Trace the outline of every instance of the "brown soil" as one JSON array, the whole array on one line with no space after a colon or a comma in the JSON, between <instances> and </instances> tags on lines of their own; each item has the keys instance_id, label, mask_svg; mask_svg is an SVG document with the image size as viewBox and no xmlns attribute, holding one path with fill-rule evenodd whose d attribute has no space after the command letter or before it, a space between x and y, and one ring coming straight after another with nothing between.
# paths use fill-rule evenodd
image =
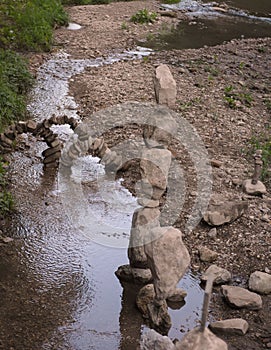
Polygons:
<instances>
[{"instance_id":1,"label":"brown soil","mask_svg":"<svg viewBox=\"0 0 271 350\"><path fill-rule=\"evenodd\" d=\"M259 139L269 136L271 123L270 106L264 101L271 100L271 38L253 40L235 40L224 45L193 50L156 52L144 60L124 61L97 68L89 68L70 82L71 92L79 105L81 118L86 119L95 111L127 101L155 101L152 79L155 67L161 63L167 63L177 83L178 88L176 110L194 126L208 150L210 158L222 161L223 165L219 168L213 168L213 192L225 199L240 199L249 201L249 208L245 215L233 223L217 228L217 238L211 238L207 235L211 228L202 223L189 235L184 237L192 258L192 269L196 271L204 271L208 265L200 261L198 255L198 247L203 245L220 253L215 263L230 270L233 275L233 284L246 287L250 273L257 270L271 272L271 196L251 197L244 195L240 185L244 179L250 178L253 171L253 152L250 144L253 137ZM83 6L68 8L72 21L83 25L82 29L75 31L69 31L63 28L57 30L55 35L56 47L62 47L74 58L88 58L106 56L113 52L120 52L134 46L137 40L158 32L162 27L175 25L179 19L161 16L153 25L134 25L128 19L137 11L143 8L158 11L159 7L156 1L135 1L96 6ZM241 317L249 321L250 329L247 335L243 337L235 336L223 337L228 343L230 350L239 349L266 349L271 341L271 295L263 297L263 309L258 311L233 310L223 301L219 289L215 289L212 301L212 316L216 319ZM196 187L190 162L186 153L178 144L173 142L171 148L173 155L183 163L188 189L187 202L192 201ZM225 88L231 86L239 97L236 108L231 108L224 97ZM124 128L116 133L110 133L104 136L110 145L118 144L120 138L128 135L130 131ZM138 172L131 168L123 174L126 186L133 192L133 186ZM186 213L181 213L176 225L182 229ZM271 184L269 176L265 182L270 194Z\"/></svg>"}]
</instances>

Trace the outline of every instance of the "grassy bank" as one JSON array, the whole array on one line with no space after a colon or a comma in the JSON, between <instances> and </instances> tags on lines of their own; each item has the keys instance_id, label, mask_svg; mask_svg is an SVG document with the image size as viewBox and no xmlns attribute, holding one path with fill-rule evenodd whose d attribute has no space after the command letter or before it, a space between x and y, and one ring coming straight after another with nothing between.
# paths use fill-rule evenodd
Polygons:
<instances>
[{"instance_id":1,"label":"grassy bank","mask_svg":"<svg viewBox=\"0 0 271 350\"><path fill-rule=\"evenodd\" d=\"M53 28L58 25L65 25L68 21L68 17L62 6L61 2L57 0L31 0L33 1L21 0L16 1L10 0L3 0L0 5L0 131L14 120L23 119L26 117L26 94L33 81L27 67L27 63L20 53L28 51L48 51L52 44L53 32Z\"/></svg>"}]
</instances>

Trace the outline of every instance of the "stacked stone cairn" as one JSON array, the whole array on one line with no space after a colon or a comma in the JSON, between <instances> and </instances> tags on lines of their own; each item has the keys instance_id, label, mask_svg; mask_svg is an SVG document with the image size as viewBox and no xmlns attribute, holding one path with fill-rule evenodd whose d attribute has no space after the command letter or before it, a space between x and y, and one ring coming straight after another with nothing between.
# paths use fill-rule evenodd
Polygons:
<instances>
[{"instance_id":1,"label":"stacked stone cairn","mask_svg":"<svg viewBox=\"0 0 271 350\"><path fill-rule=\"evenodd\" d=\"M140 164L141 180L137 187L137 193L138 203L143 207L136 210L133 216L128 253L129 265L120 266L115 273L121 282L130 282L138 284L147 284L140 289L136 301L138 307L142 314L148 321L151 327L163 334L167 334L171 326L171 320L169 315L167 302L174 302L182 305L186 292L176 287L190 263L190 256L182 240L182 232L174 227L160 227L160 215L159 202L167 188L172 155L167 148L178 127L173 118L157 115L149 120L144 129L143 135L146 147L142 152Z\"/></svg>"}]
</instances>

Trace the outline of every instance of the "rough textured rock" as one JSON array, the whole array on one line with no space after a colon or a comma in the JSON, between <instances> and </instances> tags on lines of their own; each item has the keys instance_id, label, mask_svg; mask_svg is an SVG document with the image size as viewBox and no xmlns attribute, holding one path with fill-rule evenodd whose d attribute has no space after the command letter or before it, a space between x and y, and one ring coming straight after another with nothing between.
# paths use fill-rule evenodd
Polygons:
<instances>
[{"instance_id":1,"label":"rough textured rock","mask_svg":"<svg viewBox=\"0 0 271 350\"><path fill-rule=\"evenodd\" d=\"M149 233L152 228L160 226L159 220L160 216L160 210L157 208L140 208L134 212L133 217L128 252L128 256L130 263L131 267L142 268L147 268L147 258L144 249L144 243L149 241L148 237Z\"/></svg>"},{"instance_id":2,"label":"rough textured rock","mask_svg":"<svg viewBox=\"0 0 271 350\"><path fill-rule=\"evenodd\" d=\"M148 265L152 272L156 297L157 300L164 300L173 295L176 289L176 285L183 276L190 262L190 257L187 249L182 240L182 232L172 227L165 227L153 229L151 233L154 240L145 246L145 250L148 260Z\"/></svg>"},{"instance_id":3,"label":"rough textured rock","mask_svg":"<svg viewBox=\"0 0 271 350\"><path fill-rule=\"evenodd\" d=\"M140 164L140 168L142 180L138 189L138 193L139 197L148 198L155 200L159 200L163 194L166 189L168 181L167 179L171 161L172 156L170 151L165 149L158 149L154 148L152 149L145 149L142 153Z\"/></svg>"},{"instance_id":4,"label":"rough textured rock","mask_svg":"<svg viewBox=\"0 0 271 350\"><path fill-rule=\"evenodd\" d=\"M147 305L148 311L148 321L151 327L158 331L160 333L164 335L167 335L169 330L170 329L172 325L170 316L168 312L168 309L166 301L164 301L159 304L158 305L155 301L153 302L152 302Z\"/></svg>"},{"instance_id":5,"label":"rough textured rock","mask_svg":"<svg viewBox=\"0 0 271 350\"><path fill-rule=\"evenodd\" d=\"M142 313L143 317L147 318L149 314L148 313L148 307L146 306L152 302L153 302L155 295L154 288L153 284L148 284L143 287L140 290L137 296L136 300L136 304L141 313Z\"/></svg>"},{"instance_id":6,"label":"rough textured rock","mask_svg":"<svg viewBox=\"0 0 271 350\"><path fill-rule=\"evenodd\" d=\"M175 346L171 340L166 336L162 336L162 335L153 330L149 330L149 331L144 334L143 334L140 345L140 350L175 350Z\"/></svg>"},{"instance_id":7,"label":"rough textured rock","mask_svg":"<svg viewBox=\"0 0 271 350\"><path fill-rule=\"evenodd\" d=\"M206 247L200 247L198 248L200 259L201 261L206 262L212 262L216 260L218 256L218 253L211 250Z\"/></svg>"},{"instance_id":8,"label":"rough textured rock","mask_svg":"<svg viewBox=\"0 0 271 350\"><path fill-rule=\"evenodd\" d=\"M262 301L261 297L257 294L240 287L222 285L222 292L228 303L232 306L238 308L246 308L252 310L258 310L262 308Z\"/></svg>"},{"instance_id":9,"label":"rough textured rock","mask_svg":"<svg viewBox=\"0 0 271 350\"><path fill-rule=\"evenodd\" d=\"M224 334L226 334L245 335L248 330L249 326L247 321L243 319L239 318L233 318L235 319L230 319L218 321L213 323L209 324L209 327L214 333L219 334L219 333Z\"/></svg>"},{"instance_id":10,"label":"rough textured rock","mask_svg":"<svg viewBox=\"0 0 271 350\"><path fill-rule=\"evenodd\" d=\"M169 145L173 137L175 137L178 129L178 126L176 121L172 116L167 108L160 107L159 112L157 112L153 115L149 116L147 123L144 127L143 131L143 135L145 143L149 148L158 147L162 147L167 148Z\"/></svg>"},{"instance_id":11,"label":"rough textured rock","mask_svg":"<svg viewBox=\"0 0 271 350\"><path fill-rule=\"evenodd\" d=\"M141 312L143 316L144 317L148 318L148 309L147 305L154 301L155 297L154 285L152 284L148 284L141 288L137 296L136 300L136 304L138 308ZM187 295L187 293L183 290L179 288L177 288L173 294L167 298L167 302L171 303L171 305L175 304L177 305L174 305L176 309L180 308L183 305L184 299ZM181 306L176 304L180 304L181 302Z\"/></svg>"},{"instance_id":12,"label":"rough textured rock","mask_svg":"<svg viewBox=\"0 0 271 350\"><path fill-rule=\"evenodd\" d=\"M203 281L207 281L208 278L212 278L210 277L213 276L213 283L216 284L221 284L229 282L231 279L231 273L227 270L216 265L212 265L208 267L208 268L205 272L201 277L202 282Z\"/></svg>"},{"instance_id":13,"label":"rough textured rock","mask_svg":"<svg viewBox=\"0 0 271 350\"><path fill-rule=\"evenodd\" d=\"M254 195L256 196L264 194L268 193L267 192L265 185L260 181L258 180L256 184L253 184L251 179L250 179L243 181L243 190L246 194L250 195Z\"/></svg>"},{"instance_id":14,"label":"rough textured rock","mask_svg":"<svg viewBox=\"0 0 271 350\"><path fill-rule=\"evenodd\" d=\"M250 275L249 282L249 289L251 289L251 290L261 294L270 294L271 292L271 276L270 274L258 271L256 271Z\"/></svg>"},{"instance_id":15,"label":"rough textured rock","mask_svg":"<svg viewBox=\"0 0 271 350\"><path fill-rule=\"evenodd\" d=\"M203 218L205 222L212 226L219 226L224 224L233 222L244 214L248 207L248 203L244 201L234 202L236 201L228 201L230 202L220 203L216 203L210 204L210 205Z\"/></svg>"},{"instance_id":16,"label":"rough textured rock","mask_svg":"<svg viewBox=\"0 0 271 350\"><path fill-rule=\"evenodd\" d=\"M204 329L204 332L200 332L199 328L195 328L184 336L181 342L177 343L176 346L176 350L227 350L228 348L227 344L221 339L217 337L207 328Z\"/></svg>"},{"instance_id":17,"label":"rough textured rock","mask_svg":"<svg viewBox=\"0 0 271 350\"><path fill-rule=\"evenodd\" d=\"M176 83L170 71L169 67L165 64L160 64L156 69L156 73L154 79L154 86L157 104L164 104L171 108L174 108L176 103L176 94L177 92L176 87Z\"/></svg>"},{"instance_id":18,"label":"rough textured rock","mask_svg":"<svg viewBox=\"0 0 271 350\"><path fill-rule=\"evenodd\" d=\"M117 271L115 271L115 274L120 281L127 282L131 282L139 284L145 284L149 283L153 280L152 275L150 269L143 269L133 268L132 269L130 265L123 265L118 267Z\"/></svg>"}]
</instances>

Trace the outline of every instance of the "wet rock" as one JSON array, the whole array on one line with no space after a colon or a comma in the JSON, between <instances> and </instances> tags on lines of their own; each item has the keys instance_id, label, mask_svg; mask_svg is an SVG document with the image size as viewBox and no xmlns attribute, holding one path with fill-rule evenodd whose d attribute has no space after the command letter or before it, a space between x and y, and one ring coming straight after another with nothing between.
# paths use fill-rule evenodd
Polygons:
<instances>
[{"instance_id":1,"label":"wet rock","mask_svg":"<svg viewBox=\"0 0 271 350\"><path fill-rule=\"evenodd\" d=\"M156 100L158 104L164 104L168 106L170 108L174 108L176 103L176 96L177 92L176 87L176 82L173 77L168 66L165 64L160 64L156 69L154 80L154 85Z\"/></svg>"},{"instance_id":2,"label":"wet rock","mask_svg":"<svg viewBox=\"0 0 271 350\"><path fill-rule=\"evenodd\" d=\"M144 243L149 242L150 238L148 237L149 233L152 228L160 226L159 217L160 219L160 210L157 208L140 208L134 212L132 222L132 226L130 234L129 246L128 251L128 256L131 267L143 268L147 268L147 258L144 249Z\"/></svg>"},{"instance_id":3,"label":"wet rock","mask_svg":"<svg viewBox=\"0 0 271 350\"><path fill-rule=\"evenodd\" d=\"M140 312L142 313L143 317L147 318L149 314L147 305L154 301L155 295L154 287L153 284L148 284L143 287L140 290L137 296L136 300L136 304Z\"/></svg>"},{"instance_id":4,"label":"wet rock","mask_svg":"<svg viewBox=\"0 0 271 350\"><path fill-rule=\"evenodd\" d=\"M43 162L45 163L43 164L51 163L59 160L60 156L61 156L61 152L59 151L46 157L45 158Z\"/></svg>"},{"instance_id":5,"label":"wet rock","mask_svg":"<svg viewBox=\"0 0 271 350\"><path fill-rule=\"evenodd\" d=\"M163 336L160 334L153 330L149 330L149 331L142 335L142 338L140 344L140 350L175 350L175 346L171 340L167 336Z\"/></svg>"},{"instance_id":6,"label":"wet rock","mask_svg":"<svg viewBox=\"0 0 271 350\"><path fill-rule=\"evenodd\" d=\"M218 256L218 253L211 250L206 247L202 247L204 246L198 248L200 259L201 261L206 262L212 262L216 260Z\"/></svg>"},{"instance_id":7,"label":"wet rock","mask_svg":"<svg viewBox=\"0 0 271 350\"><path fill-rule=\"evenodd\" d=\"M47 157L51 155L60 151L61 151L61 147L60 145L54 148L49 148L43 151L42 154L45 157Z\"/></svg>"},{"instance_id":8,"label":"wet rock","mask_svg":"<svg viewBox=\"0 0 271 350\"><path fill-rule=\"evenodd\" d=\"M186 296L187 296L187 292L184 290L180 288L176 288L172 295L169 295L167 299L167 301L171 302L172 303L178 303L183 302Z\"/></svg>"},{"instance_id":9,"label":"wet rock","mask_svg":"<svg viewBox=\"0 0 271 350\"><path fill-rule=\"evenodd\" d=\"M16 123L16 129L19 134L27 132L27 129L26 122L20 121Z\"/></svg>"},{"instance_id":10,"label":"wet rock","mask_svg":"<svg viewBox=\"0 0 271 350\"><path fill-rule=\"evenodd\" d=\"M207 328L204 329L204 332L200 332L199 328L195 328L184 336L181 342L176 343L176 350L227 350L228 348L227 344L221 339L217 337Z\"/></svg>"},{"instance_id":11,"label":"wet rock","mask_svg":"<svg viewBox=\"0 0 271 350\"><path fill-rule=\"evenodd\" d=\"M145 245L145 250L148 260L148 265L151 270L153 275L156 300L164 300L175 293L177 283L182 278L188 267L190 262L190 257L187 249L182 240L182 235L181 231L172 227L165 227L161 228L156 228L151 231L153 241Z\"/></svg>"},{"instance_id":12,"label":"wet rock","mask_svg":"<svg viewBox=\"0 0 271 350\"><path fill-rule=\"evenodd\" d=\"M209 327L214 333L219 334L227 334L240 335L244 335L247 333L249 326L248 322L246 320L239 318L233 318L235 319L220 320L222 321L213 322L209 324Z\"/></svg>"},{"instance_id":13,"label":"wet rock","mask_svg":"<svg viewBox=\"0 0 271 350\"><path fill-rule=\"evenodd\" d=\"M144 141L148 148L158 147L162 147L167 148L178 130L178 126L175 120L171 115L169 110L166 108L160 108L159 113L157 112L156 114L149 117L145 126L144 125L143 133Z\"/></svg>"},{"instance_id":14,"label":"wet rock","mask_svg":"<svg viewBox=\"0 0 271 350\"><path fill-rule=\"evenodd\" d=\"M251 289L251 290L261 294L270 294L271 292L271 275L267 273L258 271L256 271L250 275L249 282L249 289Z\"/></svg>"},{"instance_id":15,"label":"wet rock","mask_svg":"<svg viewBox=\"0 0 271 350\"><path fill-rule=\"evenodd\" d=\"M52 136L55 136L51 139L47 139L46 142L49 147L54 148L60 145L60 141L57 139L56 139L55 135Z\"/></svg>"},{"instance_id":16,"label":"wet rock","mask_svg":"<svg viewBox=\"0 0 271 350\"><path fill-rule=\"evenodd\" d=\"M238 308L244 308L252 310L258 310L262 308L262 301L261 297L257 294L240 287L222 285L222 292L228 303L232 306Z\"/></svg>"},{"instance_id":17,"label":"wet rock","mask_svg":"<svg viewBox=\"0 0 271 350\"><path fill-rule=\"evenodd\" d=\"M213 283L216 284L221 284L229 282L231 279L231 273L227 270L216 265L212 265L208 267L208 268L205 272L201 277L201 280L206 282L208 279L209 278L213 278Z\"/></svg>"},{"instance_id":18,"label":"wet rock","mask_svg":"<svg viewBox=\"0 0 271 350\"><path fill-rule=\"evenodd\" d=\"M151 327L153 328L163 335L167 335L169 330L170 329L172 325L170 316L168 312L168 309L166 301L162 301L158 304L154 301L147 305L148 311L148 321Z\"/></svg>"},{"instance_id":19,"label":"wet rock","mask_svg":"<svg viewBox=\"0 0 271 350\"><path fill-rule=\"evenodd\" d=\"M120 281L126 282L130 282L138 284L147 284L153 281L152 275L150 269L145 269L133 268L129 265L123 265L119 267L118 268L116 272L115 270L115 274Z\"/></svg>"},{"instance_id":20,"label":"wet rock","mask_svg":"<svg viewBox=\"0 0 271 350\"><path fill-rule=\"evenodd\" d=\"M140 290L137 296L136 302L137 306L143 315L144 317L148 317L148 310L147 305L154 301L155 297L155 293L154 286L153 284L148 284L143 287ZM166 301L171 304L174 304L175 308L180 308L183 304L184 300L187 295L186 291L180 288L176 288L176 289L172 295L168 297Z\"/></svg>"},{"instance_id":21,"label":"wet rock","mask_svg":"<svg viewBox=\"0 0 271 350\"><path fill-rule=\"evenodd\" d=\"M251 195L257 196L262 195L267 193L266 187L265 186L262 182L258 180L256 184L253 184L251 179L250 179L243 181L243 190L246 194Z\"/></svg>"},{"instance_id":22,"label":"wet rock","mask_svg":"<svg viewBox=\"0 0 271 350\"><path fill-rule=\"evenodd\" d=\"M219 226L224 224L233 222L244 214L248 207L248 203L244 201L234 202L236 201L228 201L230 202L220 203L214 203L209 205L208 209L204 215L203 218L205 222L212 226Z\"/></svg>"}]
</instances>

